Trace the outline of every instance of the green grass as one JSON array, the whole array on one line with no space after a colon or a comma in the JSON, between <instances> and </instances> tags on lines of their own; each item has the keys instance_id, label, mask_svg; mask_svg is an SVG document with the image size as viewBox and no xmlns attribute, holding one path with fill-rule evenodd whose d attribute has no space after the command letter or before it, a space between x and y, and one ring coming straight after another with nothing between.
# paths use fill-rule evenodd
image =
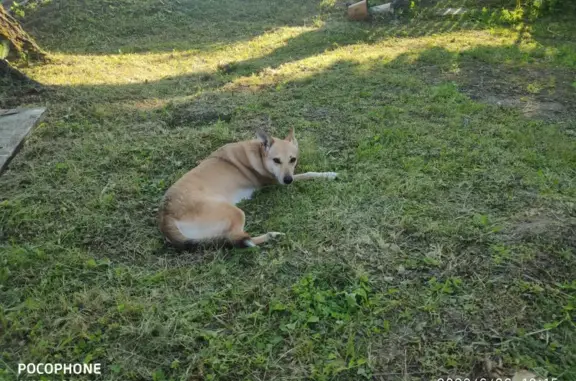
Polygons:
<instances>
[{"instance_id":1,"label":"green grass","mask_svg":"<svg viewBox=\"0 0 576 381\"><path fill-rule=\"evenodd\" d=\"M486 358L500 357L506 371L522 368L563 381L576 380L576 167L575 86L576 30L573 18L552 19L506 27L473 18L439 19L432 17L352 23L329 1L272 2L260 0L216 2L131 0L58 1L25 13L26 26L51 55L52 63L21 68L50 89L42 94L22 94L0 89L0 107L47 105L48 114L0 180L0 378L12 381L18 362L93 362L103 364L103 380L424 380L473 375ZM295 126L303 153L299 171L338 171L340 179L264 189L244 204L249 232L282 231L288 235L279 242L256 250L177 252L164 245L154 220L161 196L172 183L212 151L225 143L252 137L255 128L266 127L279 136ZM220 63L231 63L231 72L217 70Z\"/></svg>"}]
</instances>

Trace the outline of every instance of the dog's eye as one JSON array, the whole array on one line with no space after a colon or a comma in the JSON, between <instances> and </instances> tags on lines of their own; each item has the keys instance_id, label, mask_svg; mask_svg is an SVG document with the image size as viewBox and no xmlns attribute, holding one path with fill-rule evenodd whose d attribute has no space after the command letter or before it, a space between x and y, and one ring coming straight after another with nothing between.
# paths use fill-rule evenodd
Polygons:
<instances>
[{"instance_id":1,"label":"dog's eye","mask_svg":"<svg viewBox=\"0 0 576 381\"><path fill-rule=\"evenodd\" d=\"M273 161L277 164L281 164L281 160L278 158L274 158Z\"/></svg>"},{"instance_id":2,"label":"dog's eye","mask_svg":"<svg viewBox=\"0 0 576 381\"><path fill-rule=\"evenodd\" d=\"M296 162L296 158L294 157L290 159L290 163L295 163Z\"/></svg>"}]
</instances>

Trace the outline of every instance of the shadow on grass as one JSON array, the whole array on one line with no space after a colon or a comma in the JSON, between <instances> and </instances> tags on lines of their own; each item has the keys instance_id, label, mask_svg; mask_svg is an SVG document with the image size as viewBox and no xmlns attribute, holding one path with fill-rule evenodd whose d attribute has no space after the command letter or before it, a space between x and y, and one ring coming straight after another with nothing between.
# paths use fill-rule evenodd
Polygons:
<instances>
[{"instance_id":1,"label":"shadow on grass","mask_svg":"<svg viewBox=\"0 0 576 381\"><path fill-rule=\"evenodd\" d=\"M323 26L299 34L286 40L286 43L261 57L253 58L238 62L230 61L231 70L223 72L214 67L212 71L196 72L190 75L168 78L154 83L131 86L96 86L92 88L111 89L107 94L95 92L83 92L91 86L70 87L72 95L80 102L93 102L97 99L113 101L130 98L139 99L156 96L160 98L165 98L179 94L186 95L199 88L206 89L215 89L238 78L260 73L266 69L275 69L285 64L312 57L337 48L360 43L369 44L392 38L415 38L452 32L459 30L479 30L485 28L483 24L469 21L460 15L444 19L416 21L384 19L371 22L343 22L333 18ZM119 53L116 47L125 44L133 46L122 52L150 52L170 50L169 46L180 45L180 49L211 50L225 47L232 43L258 35L266 29L274 28L267 26L255 34L243 34L243 30L233 31L229 24L213 27L219 30L209 37L201 35L180 40L178 36L163 33L157 34L152 30L146 29L145 33L113 33L113 28L122 24L122 20L110 21L110 25L97 25L97 30L106 36L96 37L90 33L90 29L74 28L68 18L72 18L80 25L86 14L95 13L97 9L89 8L85 10L74 1L70 0L70 8L52 2L46 9L41 9L29 17L29 22L39 28L37 36L52 39L48 44L54 51L97 54ZM14 88L5 95L0 103L1 107L12 107L24 101L33 102L42 98L34 93L30 94L27 88ZM142 15L139 6L133 6L137 9L132 13L125 11L119 15L132 20L148 16ZM268 15L267 22L279 22L272 15ZM67 36L54 35L50 32L51 28ZM62 11L60 16L51 19L50 15ZM78 43L79 51L69 45ZM305 22L301 19L291 21L300 24ZM144 27L145 21L139 20L138 25ZM106 6L97 2L91 6ZM82 96L78 97L77 90L82 90ZM229 14L220 17L234 17ZM145 91L140 95L139 88ZM148 7L153 5L145 1ZM149 42L151 37L156 42ZM225 37L222 33L231 35Z\"/></svg>"},{"instance_id":2,"label":"shadow on grass","mask_svg":"<svg viewBox=\"0 0 576 381\"><path fill-rule=\"evenodd\" d=\"M394 28L372 31L359 27L348 33L323 29L306 32L289 40L287 44L271 52L265 56L235 63L228 74L217 70L170 77L155 81L122 85L99 85L53 86L49 95L36 95L36 101L58 98L58 103L69 102L73 105L71 116L75 113L90 113L94 104L121 103L143 104L151 100L162 103L176 99L191 99L201 89L202 94L193 102L187 101L187 110L173 115L170 125L192 124L198 126L219 120L230 121L234 116L236 99L246 99L253 92L260 93L262 89L273 93L272 88L279 85L274 68L312 56L319 55L327 50L363 41L371 43L396 34L406 34L406 25ZM451 51L441 47L423 48L400 56L387 64L391 67L412 72L416 77L426 77L429 85L450 81L458 82L467 94L473 98L494 103L503 102L505 106L521 106L520 98L527 97L546 103L552 113L569 112L574 98L572 69L574 53L569 50L550 56L551 47L545 45L528 47L522 47L516 43L504 46L482 45L465 50ZM247 79L256 74L258 79L242 84L234 84L238 79ZM408 34L421 35L426 29L408 29ZM293 70L303 73L309 69L302 65ZM141 111L146 112L154 109L154 105L142 107ZM6 100L8 106L16 104L21 98L14 98L11 102ZM267 100L262 107L266 109L272 106ZM178 108L181 112L185 108L179 104ZM175 111L172 104L170 113ZM284 86L292 86L289 81Z\"/></svg>"},{"instance_id":3,"label":"shadow on grass","mask_svg":"<svg viewBox=\"0 0 576 381\"><path fill-rule=\"evenodd\" d=\"M264 56L235 63L238 75L247 75L257 73L266 68L276 68L282 65L343 47L356 44L374 44L387 39L398 38L417 38L425 36L439 35L456 31L477 30L483 29L485 25L467 20L461 16L457 16L446 19L432 20L425 20L421 22L404 20L400 21L389 18L363 23L327 23L324 27L303 33L287 41L287 43Z\"/></svg>"},{"instance_id":4,"label":"shadow on grass","mask_svg":"<svg viewBox=\"0 0 576 381\"><path fill-rule=\"evenodd\" d=\"M339 46L362 42L369 42L392 37L418 37L460 30L479 29L482 25L466 19L462 15L409 22L400 22L396 19L379 17L369 22L350 22L346 20L344 9L323 8L320 1L269 2L264 0L232 1L216 6L210 2L199 2L187 1L165 3L148 0L137 1L127 0L116 2L93 1L85 3L77 0L65 0L51 3L28 14L24 20L25 25L42 45L52 52L80 54L106 54L179 51L189 50L204 51L219 49L227 45L251 39L280 27L314 25L314 20L327 19L336 27L323 27L296 37L269 56L275 57L288 56L299 59ZM259 64L250 60L244 63L247 67ZM273 60L265 60L277 65Z\"/></svg>"},{"instance_id":5,"label":"shadow on grass","mask_svg":"<svg viewBox=\"0 0 576 381\"><path fill-rule=\"evenodd\" d=\"M301 25L309 21L319 6L308 2L293 2L285 9L277 3L269 4L256 0L247 3L235 1L222 9L215 9L210 2L186 2L164 5L151 1L133 2L129 0L115 4L104 2L92 2L83 5L74 0L68 0L64 3L54 2L30 15L27 19L30 27L35 28L39 38L45 38L48 47L59 52L100 54L140 52L157 52L173 50L209 50L220 49L242 40L247 40L280 26ZM163 99L179 95L187 96L196 89L215 89L238 78L255 74L345 46L362 43L370 44L393 38L415 38L458 31L486 29L487 25L465 15L410 20L376 19L371 22L356 23L338 20L344 16L332 16L324 26L306 31L286 40L285 44L262 56L238 62L230 62L230 70L219 72L216 67L212 71L200 72L184 76L168 78L152 84L119 86L74 87L70 93L77 98L79 89L83 92L78 101L93 102L98 99L113 101L131 98L135 100L156 97ZM42 98L33 93L29 98L26 88L10 90L1 102L3 107L11 107L24 100L34 101ZM541 56L552 41L543 38ZM527 28L525 23L516 43L521 41ZM252 10L251 16L242 24L247 9ZM82 91L91 88L99 88L105 91ZM567 55L565 62L573 59L574 55ZM435 9L445 3L438 2Z\"/></svg>"},{"instance_id":6,"label":"shadow on grass","mask_svg":"<svg viewBox=\"0 0 576 381\"><path fill-rule=\"evenodd\" d=\"M263 0L234 0L219 4L209 1L199 1L187 0L166 2L149 0L93 1L65 0L52 2L33 11L29 11L24 20L25 25L36 38L41 45L53 52L80 54L109 54L147 52L163 52L177 50L192 50L205 51L249 39L278 27L303 25L312 22L318 12L318 1L299 0L287 2L271 2Z\"/></svg>"},{"instance_id":7,"label":"shadow on grass","mask_svg":"<svg viewBox=\"0 0 576 381\"><path fill-rule=\"evenodd\" d=\"M115 4L97 1L85 4L75 0L67 0L63 2L53 2L29 14L26 19L28 28L36 35L41 44L54 52L78 54L123 54L183 50L202 53L224 49L235 43L251 39L283 26L301 26L312 21L319 6L314 2L299 1L284 5L253 0L247 2L233 1L221 12L209 2L186 2L164 5L150 1L134 2L127 0ZM161 98L179 92L185 95L193 88L216 88L239 77L257 74L266 69L273 69L286 64L345 46L360 43L370 44L390 38L414 38L451 32L459 30L481 30L486 26L459 16L433 20L412 21L387 18L377 19L370 22L346 22L343 14L333 14L324 25L287 39L286 43L261 57L231 63L232 71L225 73L219 72L216 67L211 71L199 72L177 78L169 78L146 88L151 89L156 87ZM12 107L24 102L34 102L42 98L28 88L12 86L3 90L0 107ZM111 101L124 98L136 91L127 86L128 92L123 92L120 87L103 96ZM242 19L247 8L253 10L250 17ZM149 95L155 95L153 89ZM78 99L82 103L83 96ZM182 88L189 85L194 87Z\"/></svg>"}]
</instances>

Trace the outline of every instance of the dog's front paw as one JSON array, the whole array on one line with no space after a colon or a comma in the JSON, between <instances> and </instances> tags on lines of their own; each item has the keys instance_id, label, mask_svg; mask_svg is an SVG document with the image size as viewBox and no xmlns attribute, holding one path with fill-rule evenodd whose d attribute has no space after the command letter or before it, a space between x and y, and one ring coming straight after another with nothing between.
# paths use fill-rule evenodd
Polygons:
<instances>
[{"instance_id":1,"label":"dog's front paw","mask_svg":"<svg viewBox=\"0 0 576 381\"><path fill-rule=\"evenodd\" d=\"M277 232L268 232L267 234L267 238L270 240L278 239L280 237L285 235L285 233Z\"/></svg>"},{"instance_id":2,"label":"dog's front paw","mask_svg":"<svg viewBox=\"0 0 576 381\"><path fill-rule=\"evenodd\" d=\"M336 172L324 172L323 175L323 177L327 179L332 180L336 179L338 175L337 174Z\"/></svg>"}]
</instances>

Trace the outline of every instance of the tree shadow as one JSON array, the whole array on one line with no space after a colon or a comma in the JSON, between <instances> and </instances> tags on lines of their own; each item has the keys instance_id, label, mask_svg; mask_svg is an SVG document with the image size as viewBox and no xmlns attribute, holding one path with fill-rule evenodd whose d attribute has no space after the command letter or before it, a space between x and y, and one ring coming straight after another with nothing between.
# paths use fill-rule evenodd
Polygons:
<instances>
[{"instance_id":1,"label":"tree shadow","mask_svg":"<svg viewBox=\"0 0 576 381\"><path fill-rule=\"evenodd\" d=\"M485 29L487 25L474 16L459 14L452 16L437 16L438 9L449 7L464 7L470 3L464 0L454 1L422 1L420 4L428 16L414 19L378 17L369 22L353 23L346 20L343 9L329 11L318 1L269 2L264 0L230 1L217 7L210 1L199 2L188 0L173 2L159 2L151 0L110 2L98 1L65 0L55 1L28 13L24 21L25 25L42 45L52 52L79 54L105 54L184 51L188 50L202 52L218 50L232 44L250 40L265 33L281 27L312 25L319 19L328 20L324 27L317 27L288 40L285 44L264 57L249 59L237 64L243 75L250 71L256 72L264 67L276 67L285 62L299 59L342 46L360 42L369 43L392 37L418 37L462 30ZM478 6L492 5L492 1L481 1ZM520 41L524 33L519 33Z\"/></svg>"},{"instance_id":2,"label":"tree shadow","mask_svg":"<svg viewBox=\"0 0 576 381\"><path fill-rule=\"evenodd\" d=\"M320 1L269 2L264 0L231 1L217 7L210 1L198 2L187 0L176 2L160 2L149 0L134 2L123 1L115 2L67 0L55 1L28 13L23 21L26 27L42 46L55 53L88 54L105 54L183 51L189 50L201 52L217 50L231 44L249 40L281 27L314 25L315 20L324 19L328 20L325 26L301 34L291 39L283 46L261 59L248 60L241 64L248 69L253 66L260 67L269 62L273 66L277 66L276 58L284 56L296 59L320 53L324 50L359 42L373 42L381 39L395 37L416 37L460 30L481 29L483 25L468 20L462 15L425 20L409 20L402 18L375 17L372 21L356 23L346 20L344 11L340 9L327 10L320 6Z\"/></svg>"},{"instance_id":3,"label":"tree shadow","mask_svg":"<svg viewBox=\"0 0 576 381\"><path fill-rule=\"evenodd\" d=\"M353 44L371 44L395 37L411 38L445 33L457 30L478 30L483 24L474 23L462 17L456 17L449 20L415 23L383 24L379 23L357 24L353 28L325 27L305 32L287 40L286 44L261 57L231 63L231 69L225 72L217 69L164 78L156 81L121 85L95 85L53 86L48 88L60 95L62 101L67 100L77 105L86 105L103 102L138 102L151 99L166 100L177 97L191 97L200 87L204 94L188 106L186 112L173 116L172 124L179 124L189 118L197 120L193 123L199 125L220 119L228 121L232 118L235 100L247 96L243 91L221 91L227 87L234 86L235 81L255 75L273 77L276 72L267 70ZM470 93L472 97L485 98L483 94L498 93L518 96L534 96L564 103L572 101L571 72L560 67L555 70L532 64L551 60L548 54L550 39L542 38L540 46L521 47L519 41L505 46L481 45L456 53L441 47L416 49L413 53L401 55L388 64L393 67L403 66L426 75L431 83L454 80L464 84L470 89L477 89ZM526 91L525 77L543 81L542 76L553 82L554 87L536 94ZM559 53L556 59L565 66L570 57ZM273 83L266 85L258 85L257 92L277 85ZM307 70L304 64L294 70ZM538 71L530 66L542 67ZM6 102L9 106L15 103Z\"/></svg>"},{"instance_id":4,"label":"tree shadow","mask_svg":"<svg viewBox=\"0 0 576 381\"><path fill-rule=\"evenodd\" d=\"M383 18L363 23L338 22L328 23L323 27L302 33L290 39L283 45L264 56L250 59L235 63L235 70L240 75L247 75L257 73L266 68L274 69L284 64L321 54L325 52L356 44L374 44L391 38L417 38L425 36L439 35L455 31L478 30L485 28L483 24L468 20L460 15L458 16L440 19L419 21L406 19Z\"/></svg>"},{"instance_id":5,"label":"tree shadow","mask_svg":"<svg viewBox=\"0 0 576 381\"><path fill-rule=\"evenodd\" d=\"M89 2L85 4L75 0L67 0L63 2L54 2L38 10L27 17L28 24L47 45L57 52L72 53L106 54L122 52L161 52L175 49L200 51L223 48L229 44L254 37L279 26L300 25L311 20L318 9L317 4L304 1L291 2L287 5L265 4L260 0L252 0L248 2L234 1L227 7L215 9L210 2L176 2L165 5L149 0L133 3ZM130 98L137 99L157 97L162 98L189 94L192 88L215 89L242 77L260 73L264 70L277 68L285 64L354 44L371 44L394 38L415 38L459 31L488 29L486 24L464 15L423 19L406 19L378 18L368 22L355 23L344 20L344 15L330 18L323 26L306 31L287 39L285 43L262 56L231 63L229 70L208 70L171 78L141 86L118 87L114 86L88 87L96 91L83 92L79 100L94 101L107 98L111 101ZM533 37L542 45L541 52L550 45L559 32L543 26L549 24L536 22L523 25L516 42L520 45L529 28L534 30ZM26 93L27 89L9 91L2 99L2 107L14 106L23 100L33 101L41 99L36 93ZM68 93L75 97L80 87L69 87ZM247 9L253 10L245 21ZM97 88L103 89L105 93L98 94ZM566 44L575 44L567 39ZM202 28L203 23L211 25Z\"/></svg>"},{"instance_id":6,"label":"tree shadow","mask_svg":"<svg viewBox=\"0 0 576 381\"><path fill-rule=\"evenodd\" d=\"M28 18L28 24L56 52L102 54L140 52L162 52L174 50L193 50L198 51L217 50L236 42L247 40L280 26L301 25L313 19L318 10L317 2L298 1L287 4L267 4L262 0L232 1L225 7L215 7L209 2L196 2L186 1L163 4L150 0L123 3L97 2L81 3L76 0L67 0L63 2L54 2L32 14ZM486 29L489 25L464 15L413 19L375 18L371 21L355 23L346 20L344 15L330 17L323 25L298 34L264 55L237 62L231 61L225 70L209 70L172 78L142 87L151 96L157 94L161 99L179 93L185 95L193 88L218 88L241 77L258 74L267 69L275 69L283 65L354 44L371 44L394 38L416 38L460 31ZM125 97L112 85L108 94L112 99L121 99ZM430 5L432 10L454 2L437 2ZM137 86L126 93L129 97L138 93ZM16 97L3 102L10 105Z\"/></svg>"},{"instance_id":7,"label":"tree shadow","mask_svg":"<svg viewBox=\"0 0 576 381\"><path fill-rule=\"evenodd\" d=\"M431 20L417 20L385 18L356 23L334 18L319 27L301 33L287 39L284 44L262 56L238 62L230 62L228 70L221 70L216 67L211 71L200 71L189 75L167 78L152 85L141 87L148 90L150 97L156 95L161 98L180 93L184 95L194 88L218 88L239 78L261 73L264 69L275 69L285 64L321 54L328 51L355 44L373 44L387 39L400 38L407 39L453 32L460 30L481 30L485 25L467 19L461 15L457 16ZM48 32L65 22L66 18L78 14L79 10L62 9L62 15L53 19L47 16L63 7L58 3L52 3L49 8L40 10L28 18L32 25L38 23L39 33L51 39L56 37ZM221 35L217 33L211 37L195 36L203 42L199 46L192 38L183 42L182 49L215 49L218 44L227 44L236 39L246 39L239 33L232 34L229 39L222 37L222 33L227 34L232 30L229 24L220 27ZM167 46L173 46L175 36L157 35L150 29L136 38L140 45L134 51L155 51L170 50ZM57 38L59 46L54 51L75 52L74 48L67 44L71 41L80 41L85 44L89 29L68 31L73 35L77 34L78 38ZM119 100L136 94L138 86L132 87L128 85L125 92L121 92L118 87L102 85L101 89L111 89L104 97L108 97L110 101ZM112 45L103 44L87 50L92 54L117 52L113 50L124 43L123 36L112 36ZM3 100L3 106L10 106L19 101L25 93L19 92ZM91 95L100 96L93 92L83 92L84 96L79 98L88 101ZM98 26L99 33L108 33L110 27ZM70 87L72 95L76 98L75 90L83 87ZM291 18L290 22L303 22L303 19L295 20ZM148 38L152 34L156 42L151 42ZM88 14L95 11L88 9L82 14ZM254 27L258 29L264 25L256 23ZM122 13L124 18L133 13ZM268 21L279 21L270 16ZM32 94L30 100L39 99ZM79 5L75 1L69 0L71 4ZM161 46L153 47L158 42ZM133 11L137 17L139 12Z\"/></svg>"},{"instance_id":8,"label":"tree shadow","mask_svg":"<svg viewBox=\"0 0 576 381\"><path fill-rule=\"evenodd\" d=\"M214 2L186 0L165 2L152 0L126 1L98 1L64 0L51 2L46 5L27 12L24 25L35 37L41 45L51 52L78 54L107 54L193 50L204 51L217 49L222 46L247 40L279 27L303 25L312 22L318 13L318 1L299 0L287 2L270 2L263 0L234 0L215 6Z\"/></svg>"}]
</instances>

